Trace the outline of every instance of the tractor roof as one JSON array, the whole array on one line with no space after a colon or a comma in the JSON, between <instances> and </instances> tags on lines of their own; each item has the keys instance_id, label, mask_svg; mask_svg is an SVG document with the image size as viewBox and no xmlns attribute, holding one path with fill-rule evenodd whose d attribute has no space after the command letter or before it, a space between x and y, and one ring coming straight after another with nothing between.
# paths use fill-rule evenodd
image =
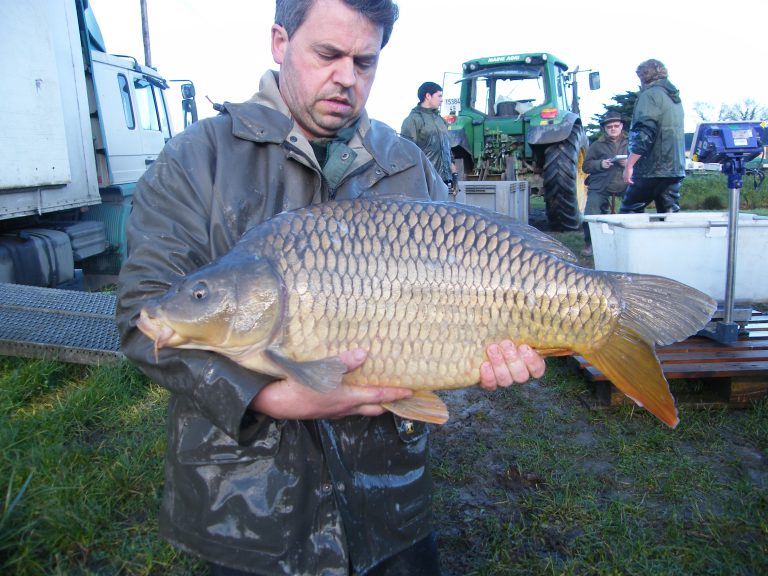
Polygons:
<instances>
[{"instance_id":1,"label":"tractor roof","mask_svg":"<svg viewBox=\"0 0 768 576\"><path fill-rule=\"evenodd\" d=\"M474 72L480 69L485 69L495 67L504 66L508 64L540 64L546 62L550 62L554 65L559 67L566 71L569 67L562 61L553 55L548 53L525 53L521 54L513 54L478 58L464 62L462 66L464 74Z\"/></svg>"}]
</instances>

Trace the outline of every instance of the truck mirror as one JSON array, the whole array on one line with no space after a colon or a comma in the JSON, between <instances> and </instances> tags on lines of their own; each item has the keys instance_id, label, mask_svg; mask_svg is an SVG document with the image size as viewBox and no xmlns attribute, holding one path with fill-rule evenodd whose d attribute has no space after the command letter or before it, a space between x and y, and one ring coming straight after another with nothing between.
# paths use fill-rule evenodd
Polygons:
<instances>
[{"instance_id":1,"label":"truck mirror","mask_svg":"<svg viewBox=\"0 0 768 576\"><path fill-rule=\"evenodd\" d=\"M190 98L182 100L182 108L184 115L183 119L184 121L184 128L197 121L198 119L198 114L195 100Z\"/></svg>"},{"instance_id":2,"label":"truck mirror","mask_svg":"<svg viewBox=\"0 0 768 576\"><path fill-rule=\"evenodd\" d=\"M182 98L187 99L195 99L195 86L191 83L185 83L181 85L181 90Z\"/></svg>"},{"instance_id":3,"label":"truck mirror","mask_svg":"<svg viewBox=\"0 0 768 576\"><path fill-rule=\"evenodd\" d=\"M600 88L600 72L591 72L589 75L589 85L591 90L596 90Z\"/></svg>"}]
</instances>

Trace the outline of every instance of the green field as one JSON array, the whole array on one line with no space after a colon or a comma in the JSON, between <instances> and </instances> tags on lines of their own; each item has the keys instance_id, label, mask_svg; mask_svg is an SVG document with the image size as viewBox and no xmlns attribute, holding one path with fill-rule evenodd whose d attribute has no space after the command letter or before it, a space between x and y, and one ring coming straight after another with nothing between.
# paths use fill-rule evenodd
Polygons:
<instances>
[{"instance_id":1,"label":"green field","mask_svg":"<svg viewBox=\"0 0 768 576\"><path fill-rule=\"evenodd\" d=\"M698 171L689 174L683 182L681 193L681 210L727 210L729 191L727 177L722 174L715 172ZM752 174L748 174L743 178L742 186L739 190L741 211L768 215L768 184L763 183Z\"/></svg>"}]
</instances>

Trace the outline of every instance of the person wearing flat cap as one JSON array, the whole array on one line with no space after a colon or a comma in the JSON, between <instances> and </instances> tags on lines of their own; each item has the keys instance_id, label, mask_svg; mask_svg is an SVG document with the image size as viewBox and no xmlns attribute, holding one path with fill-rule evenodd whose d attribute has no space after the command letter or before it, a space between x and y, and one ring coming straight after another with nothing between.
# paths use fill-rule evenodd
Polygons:
<instances>
[{"instance_id":1,"label":"person wearing flat cap","mask_svg":"<svg viewBox=\"0 0 768 576\"><path fill-rule=\"evenodd\" d=\"M626 188L623 178L623 172L627 156L628 138L623 129L624 125L621 113L614 111L608 111L600 121L602 132L598 140L590 145L583 164L583 169L588 175L586 182L588 190L587 202L584 215L605 214L613 212L615 198L623 195ZM592 256L592 249L591 238L588 224L586 221L583 225L584 230L585 246L582 256Z\"/></svg>"}]
</instances>

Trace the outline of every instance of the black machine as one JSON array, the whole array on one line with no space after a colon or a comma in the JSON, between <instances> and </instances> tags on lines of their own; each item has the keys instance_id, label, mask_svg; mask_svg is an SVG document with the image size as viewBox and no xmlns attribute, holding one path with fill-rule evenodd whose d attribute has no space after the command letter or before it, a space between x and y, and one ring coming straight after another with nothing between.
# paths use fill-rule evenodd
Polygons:
<instances>
[{"instance_id":1,"label":"black machine","mask_svg":"<svg viewBox=\"0 0 768 576\"><path fill-rule=\"evenodd\" d=\"M746 173L746 163L762 154L764 150L766 122L747 121L700 123L697 127L691 147L691 159L700 162L721 164L721 170L728 177L729 203L728 239L725 297L723 320L716 323L713 330L705 330L704 334L722 343L733 342L738 338L739 327L733 320L734 285L736 261L736 249L738 238L738 219L740 199L743 178Z\"/></svg>"}]
</instances>

